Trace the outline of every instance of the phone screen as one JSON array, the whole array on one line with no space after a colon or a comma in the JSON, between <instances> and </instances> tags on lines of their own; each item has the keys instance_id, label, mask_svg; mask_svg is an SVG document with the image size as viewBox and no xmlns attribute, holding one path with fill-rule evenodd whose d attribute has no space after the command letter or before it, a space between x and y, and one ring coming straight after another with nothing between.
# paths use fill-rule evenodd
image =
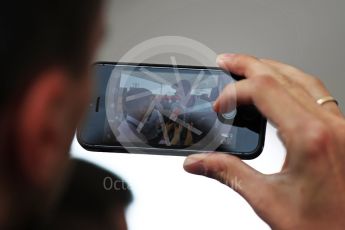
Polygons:
<instances>
[{"instance_id":1,"label":"phone screen","mask_svg":"<svg viewBox=\"0 0 345 230\"><path fill-rule=\"evenodd\" d=\"M84 147L107 151L121 148L131 153L133 149L140 149L144 153L150 154L154 150L170 150L170 154L177 155L186 155L196 151L220 151L249 156L262 150L265 132L265 120L254 106L237 106L225 114L218 114L213 109L213 103L226 86L241 79L237 76L225 72L217 68L185 67L178 67L159 65L141 64L131 64L99 63L95 65L94 80L97 86L90 104L87 116L83 124L78 130L78 139Z\"/></svg>"}]
</instances>

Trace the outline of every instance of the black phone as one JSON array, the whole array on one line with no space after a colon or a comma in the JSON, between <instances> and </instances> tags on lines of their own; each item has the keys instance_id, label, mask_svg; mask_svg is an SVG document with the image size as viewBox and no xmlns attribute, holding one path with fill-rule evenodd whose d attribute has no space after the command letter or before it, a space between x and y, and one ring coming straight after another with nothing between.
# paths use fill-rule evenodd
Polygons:
<instances>
[{"instance_id":1,"label":"black phone","mask_svg":"<svg viewBox=\"0 0 345 230\"><path fill-rule=\"evenodd\" d=\"M151 64L97 62L94 66L94 82L96 87L85 118L77 131L77 138L82 147L91 151L122 152L185 156L193 153L214 151L232 154L244 159L253 159L260 155L264 145L266 125L266 120L253 105L236 106L230 111L225 114L219 114L213 110L213 104L226 85L231 84L244 78L226 72L219 68L211 67Z\"/></svg>"}]
</instances>

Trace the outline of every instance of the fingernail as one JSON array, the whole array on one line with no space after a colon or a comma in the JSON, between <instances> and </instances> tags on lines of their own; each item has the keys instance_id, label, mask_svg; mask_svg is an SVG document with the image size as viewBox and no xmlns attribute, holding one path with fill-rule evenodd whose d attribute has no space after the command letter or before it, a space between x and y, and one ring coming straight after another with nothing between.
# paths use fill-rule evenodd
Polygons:
<instances>
[{"instance_id":1,"label":"fingernail","mask_svg":"<svg viewBox=\"0 0 345 230\"><path fill-rule=\"evenodd\" d=\"M206 156L206 154L195 154L186 158L183 165L185 170L190 173L196 174L199 175L204 175L206 172L206 170L204 166L202 161Z\"/></svg>"},{"instance_id":2,"label":"fingernail","mask_svg":"<svg viewBox=\"0 0 345 230\"><path fill-rule=\"evenodd\" d=\"M223 54L220 54L218 57L218 58L229 59L233 58L236 54L232 53L227 53Z\"/></svg>"},{"instance_id":3,"label":"fingernail","mask_svg":"<svg viewBox=\"0 0 345 230\"><path fill-rule=\"evenodd\" d=\"M235 54L221 54L220 56L219 54L216 61L218 66L220 67L224 67L225 65L225 61L228 61L233 58Z\"/></svg>"},{"instance_id":4,"label":"fingernail","mask_svg":"<svg viewBox=\"0 0 345 230\"><path fill-rule=\"evenodd\" d=\"M218 57L216 61L217 65L220 67L224 67L225 63L223 59Z\"/></svg>"}]
</instances>

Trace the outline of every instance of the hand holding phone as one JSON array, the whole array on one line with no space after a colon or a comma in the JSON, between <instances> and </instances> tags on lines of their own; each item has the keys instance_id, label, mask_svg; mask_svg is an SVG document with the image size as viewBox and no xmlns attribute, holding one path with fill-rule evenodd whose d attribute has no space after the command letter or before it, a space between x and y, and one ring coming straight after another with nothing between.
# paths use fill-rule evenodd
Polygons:
<instances>
[{"instance_id":1,"label":"hand holding phone","mask_svg":"<svg viewBox=\"0 0 345 230\"><path fill-rule=\"evenodd\" d=\"M265 115L270 118L277 128L287 153L282 171L277 173L268 175L257 171L239 159L230 155L213 153L209 154L197 154L188 157L184 164L185 170L191 173L202 175L218 180L238 192L252 207L259 216L274 229L343 229L345 225L343 214L345 210L345 199L343 195L345 191L345 134L345 119L336 103L332 101L321 105L316 102L320 99L331 94L320 81L296 68L273 60L265 60L243 55L225 55L221 57L220 66L230 71L240 74L246 73L246 81L237 83L237 90L238 99L243 103L254 102ZM218 99L215 105L225 103L233 97L225 91Z\"/></svg>"}]
</instances>

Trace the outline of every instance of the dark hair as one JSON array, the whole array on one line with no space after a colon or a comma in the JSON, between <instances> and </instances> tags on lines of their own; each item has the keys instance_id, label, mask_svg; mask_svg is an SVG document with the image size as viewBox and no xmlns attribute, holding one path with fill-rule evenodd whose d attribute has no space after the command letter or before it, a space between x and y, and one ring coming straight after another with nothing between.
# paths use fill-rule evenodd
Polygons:
<instances>
[{"instance_id":1,"label":"dark hair","mask_svg":"<svg viewBox=\"0 0 345 230\"><path fill-rule=\"evenodd\" d=\"M68 216L91 218L98 220L107 215L109 211L113 210L114 207L118 207L123 210L132 201L133 197L128 185L126 182L114 174L104 169L86 161L74 159L73 162L74 166L68 183L67 184L66 189L58 205L55 219L59 219Z\"/></svg>"},{"instance_id":2,"label":"dark hair","mask_svg":"<svg viewBox=\"0 0 345 230\"><path fill-rule=\"evenodd\" d=\"M95 24L96 18L100 12L102 0L10 0L1 2L0 13L0 20L1 30L0 43L1 57L0 61L2 81L0 85L0 106L4 106L14 95L24 91L39 72L55 65L61 66L65 68L69 71L77 72L85 68L90 58L90 45L92 31Z\"/></svg>"},{"instance_id":3,"label":"dark hair","mask_svg":"<svg viewBox=\"0 0 345 230\"><path fill-rule=\"evenodd\" d=\"M183 80L179 81L178 83L176 83L173 85L171 86L175 89L179 89L177 88L182 87L183 90L185 95L189 94L191 91L191 83L187 80Z\"/></svg>"}]
</instances>

